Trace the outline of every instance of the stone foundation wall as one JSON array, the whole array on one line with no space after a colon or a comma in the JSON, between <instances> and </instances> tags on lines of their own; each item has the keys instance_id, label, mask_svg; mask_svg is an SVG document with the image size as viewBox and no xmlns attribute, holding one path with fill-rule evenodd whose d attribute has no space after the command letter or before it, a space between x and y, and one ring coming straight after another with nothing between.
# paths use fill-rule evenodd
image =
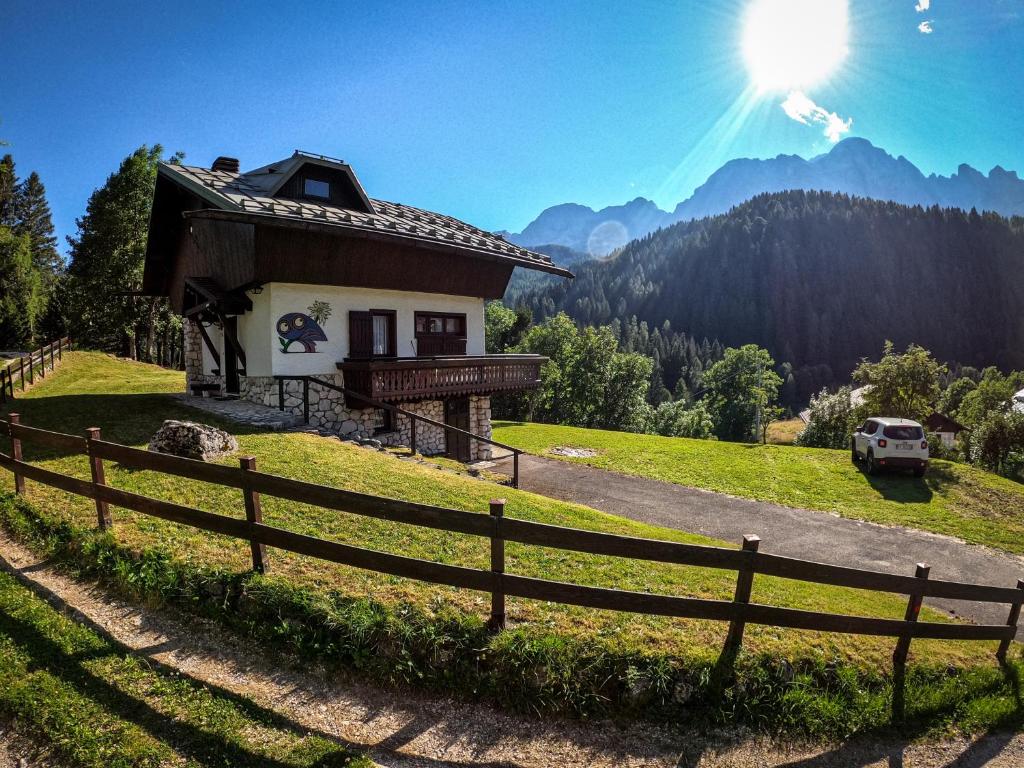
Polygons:
<instances>
[{"instance_id":1,"label":"stone foundation wall","mask_svg":"<svg viewBox=\"0 0 1024 768\"><path fill-rule=\"evenodd\" d=\"M388 446L409 446L411 442L410 418L399 415L394 417L391 432L376 432L379 415L375 409L350 409L346 405L343 393L311 383L309 389L310 426L355 439L375 439ZM277 408L279 398L278 381L272 377L244 377L240 378L240 398L269 407ZM446 450L445 429L418 421L416 429L416 450L423 455L443 454ZM491 437L490 398L486 396L471 396L470 401L470 431L485 437ZM444 403L441 399L396 404L401 408L440 422L444 421ZM303 412L302 396L303 385L302 381L285 381L284 411L301 416ZM473 460L490 459L491 446L471 440L471 456ZM343 385L342 374L321 377L339 386Z\"/></svg>"},{"instance_id":2,"label":"stone foundation wall","mask_svg":"<svg viewBox=\"0 0 1024 768\"><path fill-rule=\"evenodd\" d=\"M190 392L191 384L218 384L222 393L224 389L223 377L204 374L202 362L202 349L203 341L197 325L191 321L185 320L183 329L184 341L184 360L186 376L186 392Z\"/></svg>"}]
</instances>

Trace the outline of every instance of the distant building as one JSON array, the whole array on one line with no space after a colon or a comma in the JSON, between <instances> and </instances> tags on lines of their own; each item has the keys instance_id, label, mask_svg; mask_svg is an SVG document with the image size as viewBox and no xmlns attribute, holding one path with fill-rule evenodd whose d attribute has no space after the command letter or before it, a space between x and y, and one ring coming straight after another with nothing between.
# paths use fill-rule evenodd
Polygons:
<instances>
[{"instance_id":1,"label":"distant building","mask_svg":"<svg viewBox=\"0 0 1024 768\"><path fill-rule=\"evenodd\" d=\"M943 414L934 411L925 421L926 433L938 435L944 445L951 448L955 443L960 432L964 431L964 427L953 419Z\"/></svg>"},{"instance_id":2,"label":"distant building","mask_svg":"<svg viewBox=\"0 0 1024 768\"><path fill-rule=\"evenodd\" d=\"M1014 395L1012 399L1012 410L1019 412L1024 412L1024 390L1020 390Z\"/></svg>"}]
</instances>

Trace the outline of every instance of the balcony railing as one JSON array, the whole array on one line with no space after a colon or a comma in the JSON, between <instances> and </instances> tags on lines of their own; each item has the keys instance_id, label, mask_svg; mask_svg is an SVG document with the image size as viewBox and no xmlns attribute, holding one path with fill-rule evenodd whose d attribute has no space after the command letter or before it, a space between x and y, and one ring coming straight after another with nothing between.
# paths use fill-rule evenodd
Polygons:
<instances>
[{"instance_id":1,"label":"balcony railing","mask_svg":"<svg viewBox=\"0 0 1024 768\"><path fill-rule=\"evenodd\" d=\"M526 354L440 357L388 358L365 360L346 360L336 365L343 374L346 388L377 400L397 402L455 395L485 394L532 389L539 386L541 367L546 360L543 356Z\"/></svg>"}]
</instances>

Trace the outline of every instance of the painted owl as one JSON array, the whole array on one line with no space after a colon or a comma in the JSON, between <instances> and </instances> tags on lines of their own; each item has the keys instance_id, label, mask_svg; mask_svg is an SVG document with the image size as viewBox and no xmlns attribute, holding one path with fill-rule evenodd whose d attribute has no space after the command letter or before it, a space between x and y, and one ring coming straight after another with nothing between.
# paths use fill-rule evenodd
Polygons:
<instances>
[{"instance_id":1,"label":"painted owl","mask_svg":"<svg viewBox=\"0 0 1024 768\"><path fill-rule=\"evenodd\" d=\"M276 327L282 346L282 352L287 352L292 343L297 342L301 343L306 353L316 352L315 342L328 340L322 328L313 318L306 314L297 312L293 312L284 315L277 320Z\"/></svg>"}]
</instances>

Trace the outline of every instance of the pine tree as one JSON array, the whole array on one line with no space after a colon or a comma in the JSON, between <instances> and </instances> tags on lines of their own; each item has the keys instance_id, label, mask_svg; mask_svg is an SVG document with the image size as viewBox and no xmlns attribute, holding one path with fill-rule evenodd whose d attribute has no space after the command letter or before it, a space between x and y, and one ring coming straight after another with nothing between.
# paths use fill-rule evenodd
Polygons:
<instances>
[{"instance_id":1,"label":"pine tree","mask_svg":"<svg viewBox=\"0 0 1024 768\"><path fill-rule=\"evenodd\" d=\"M45 189L37 173L33 171L16 189L14 232L29 236L34 264L45 280L52 281L53 277L62 271L63 263L56 249L56 239L49 205L45 195Z\"/></svg>"},{"instance_id":2,"label":"pine tree","mask_svg":"<svg viewBox=\"0 0 1024 768\"><path fill-rule=\"evenodd\" d=\"M77 221L78 233L69 240L71 248L68 270L71 280L70 315L76 336L83 343L122 353L134 359L139 353L150 362L155 358L159 299L138 297L141 285L150 211L158 165L162 155L162 146L141 147L123 160L119 168L89 199L86 214ZM136 342L141 336L147 340L141 346Z\"/></svg>"},{"instance_id":3,"label":"pine tree","mask_svg":"<svg viewBox=\"0 0 1024 768\"><path fill-rule=\"evenodd\" d=\"M16 174L14 161L10 154L6 154L0 160L0 226L13 227L16 222L16 216L18 184Z\"/></svg>"}]
</instances>

